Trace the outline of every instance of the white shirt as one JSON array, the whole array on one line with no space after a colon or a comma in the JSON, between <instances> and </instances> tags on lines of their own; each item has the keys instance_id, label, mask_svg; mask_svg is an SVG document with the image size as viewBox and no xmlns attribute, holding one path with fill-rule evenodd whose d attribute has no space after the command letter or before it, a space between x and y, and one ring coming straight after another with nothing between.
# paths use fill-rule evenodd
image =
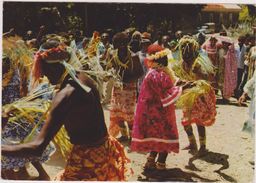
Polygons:
<instances>
[{"instance_id":1,"label":"white shirt","mask_svg":"<svg viewBox=\"0 0 256 183\"><path fill-rule=\"evenodd\" d=\"M240 49L240 45L239 47L238 42L235 46L235 48L237 59L237 67L241 69L245 68L244 67L245 56L246 50L246 46L244 45L242 45L241 51Z\"/></svg>"}]
</instances>

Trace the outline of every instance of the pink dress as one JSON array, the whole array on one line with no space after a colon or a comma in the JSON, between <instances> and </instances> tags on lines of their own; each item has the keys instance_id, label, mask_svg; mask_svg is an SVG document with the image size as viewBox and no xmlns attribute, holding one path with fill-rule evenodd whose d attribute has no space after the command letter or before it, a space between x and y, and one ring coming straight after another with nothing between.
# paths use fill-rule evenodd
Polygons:
<instances>
[{"instance_id":1,"label":"pink dress","mask_svg":"<svg viewBox=\"0 0 256 183\"><path fill-rule=\"evenodd\" d=\"M159 70L151 69L147 74L142 84L135 115L135 119L133 127L132 136L131 150L139 152L148 152L152 151L161 152L172 152L179 153L178 129L177 131L176 121L175 110L174 102L178 99L182 92L182 88L174 85L169 76L163 71Z\"/></svg>"},{"instance_id":2,"label":"pink dress","mask_svg":"<svg viewBox=\"0 0 256 183\"><path fill-rule=\"evenodd\" d=\"M231 97L233 94L237 84L237 58L235 52L234 47L232 44L230 47L229 45L229 49L225 57L225 64L224 81L223 96L227 99Z\"/></svg>"},{"instance_id":3,"label":"pink dress","mask_svg":"<svg viewBox=\"0 0 256 183\"><path fill-rule=\"evenodd\" d=\"M218 63L218 53L217 51L220 46L219 44L216 44L213 48L210 43L206 43L208 44L205 44L202 46L204 50L205 49L208 55L208 56L212 62L212 64L216 67Z\"/></svg>"}]
</instances>

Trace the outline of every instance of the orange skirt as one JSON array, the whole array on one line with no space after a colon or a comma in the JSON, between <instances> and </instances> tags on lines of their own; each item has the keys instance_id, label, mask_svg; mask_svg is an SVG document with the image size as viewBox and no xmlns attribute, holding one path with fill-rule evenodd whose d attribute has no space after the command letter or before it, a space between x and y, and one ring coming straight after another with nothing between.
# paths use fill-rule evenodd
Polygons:
<instances>
[{"instance_id":1,"label":"orange skirt","mask_svg":"<svg viewBox=\"0 0 256 183\"><path fill-rule=\"evenodd\" d=\"M120 88L114 87L112 93L111 103L110 116L110 120L109 133L114 137L116 137L120 131L119 124L125 121L127 122L129 126L133 125L135 109L136 105L136 83L130 83L128 84L124 84L122 89Z\"/></svg>"},{"instance_id":2,"label":"orange skirt","mask_svg":"<svg viewBox=\"0 0 256 183\"><path fill-rule=\"evenodd\" d=\"M69 158L66 166L64 170L58 174L54 180L67 181L127 181L128 177L133 174L132 170L130 167L130 161L125 154L123 146L113 137L109 136L104 144L103 144L98 147L94 147L90 148L80 145L74 145Z\"/></svg>"}]
</instances>

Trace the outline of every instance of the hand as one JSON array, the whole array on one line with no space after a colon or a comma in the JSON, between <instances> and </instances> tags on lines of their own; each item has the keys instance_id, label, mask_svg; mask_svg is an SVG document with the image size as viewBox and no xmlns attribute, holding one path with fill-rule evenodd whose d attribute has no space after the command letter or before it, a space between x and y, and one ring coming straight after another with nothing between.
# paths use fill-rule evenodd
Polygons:
<instances>
[{"instance_id":1,"label":"hand","mask_svg":"<svg viewBox=\"0 0 256 183\"><path fill-rule=\"evenodd\" d=\"M238 99L238 103L240 107L242 105L242 101L243 103L246 99L246 93L242 93L244 94Z\"/></svg>"},{"instance_id":2,"label":"hand","mask_svg":"<svg viewBox=\"0 0 256 183\"><path fill-rule=\"evenodd\" d=\"M187 81L183 80L179 79L181 80L178 80L178 83L177 81L176 86L179 86L183 85L187 83Z\"/></svg>"},{"instance_id":3,"label":"hand","mask_svg":"<svg viewBox=\"0 0 256 183\"><path fill-rule=\"evenodd\" d=\"M186 82L182 87L183 91L184 90L191 88L195 86L195 83L191 82Z\"/></svg>"},{"instance_id":4,"label":"hand","mask_svg":"<svg viewBox=\"0 0 256 183\"><path fill-rule=\"evenodd\" d=\"M2 110L2 117L5 118L13 117L14 116L13 111L14 113L14 108L11 106L5 106L7 107L3 107Z\"/></svg>"}]
</instances>

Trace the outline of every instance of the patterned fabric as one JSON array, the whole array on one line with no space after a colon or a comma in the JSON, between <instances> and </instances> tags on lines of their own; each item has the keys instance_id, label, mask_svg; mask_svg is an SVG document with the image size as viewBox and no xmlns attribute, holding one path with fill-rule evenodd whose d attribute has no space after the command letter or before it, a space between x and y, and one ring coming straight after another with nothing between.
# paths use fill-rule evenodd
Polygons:
<instances>
[{"instance_id":1,"label":"patterned fabric","mask_svg":"<svg viewBox=\"0 0 256 183\"><path fill-rule=\"evenodd\" d=\"M210 42L208 43L204 45L203 44L203 49L205 49L209 58L214 66L217 68L218 68L218 52L217 52L219 47L221 46L218 44L216 44L213 48L210 43ZM218 87L217 80L217 79L214 74L210 74L209 76L209 80L211 83L212 87L216 88Z\"/></svg>"},{"instance_id":2,"label":"patterned fabric","mask_svg":"<svg viewBox=\"0 0 256 183\"><path fill-rule=\"evenodd\" d=\"M215 104L216 106L216 100L215 93L213 89L211 89L209 93L197 98L192 108L192 110L187 110L185 107L183 110L183 114L182 125L185 126L195 123L202 126L210 126L215 122L215 118L216 114L217 114Z\"/></svg>"},{"instance_id":3,"label":"patterned fabric","mask_svg":"<svg viewBox=\"0 0 256 183\"><path fill-rule=\"evenodd\" d=\"M170 152L174 152L178 153L179 151L178 131L177 131L175 111L174 103L178 98L181 94L182 90L180 87L175 87L169 76L164 71L151 69L148 73L145 78L142 84L136 111L135 119L133 127L132 136L132 140L131 149L134 151L148 152L152 151L161 152L165 151Z\"/></svg>"},{"instance_id":4,"label":"patterned fabric","mask_svg":"<svg viewBox=\"0 0 256 183\"><path fill-rule=\"evenodd\" d=\"M64 171L60 172L56 177L55 180L68 181L127 181L128 177L132 175L132 171L129 167L130 160L126 156L122 145L114 138L109 136L105 142L105 143L97 147L93 147L89 148L85 146L81 145L74 145L66 166Z\"/></svg>"},{"instance_id":5,"label":"patterned fabric","mask_svg":"<svg viewBox=\"0 0 256 183\"><path fill-rule=\"evenodd\" d=\"M38 114L38 116L35 120L34 124L29 123L25 118L20 118L19 121L12 122L8 122L5 126L2 132L2 138L1 140L2 144L14 144L21 143L30 133L34 127L34 125L38 123L42 114ZM55 152L55 146L51 143L45 150L42 155L41 157L20 158L6 156L2 156L1 163L2 170L3 169L17 169L25 166L25 164L29 162L38 161L42 163L48 160L51 155ZM51 99L52 95L51 94L47 94L41 97L46 100ZM47 88L48 84L44 83L38 86L41 90ZM43 124L41 124L36 131L35 136L37 136L42 128Z\"/></svg>"},{"instance_id":6,"label":"patterned fabric","mask_svg":"<svg viewBox=\"0 0 256 183\"><path fill-rule=\"evenodd\" d=\"M209 41L207 44L205 44L202 46L203 48L207 53L209 58L214 66L217 66L218 62L218 55L217 51L220 46L221 46L220 44L216 44L216 45L212 47Z\"/></svg>"},{"instance_id":7,"label":"patterned fabric","mask_svg":"<svg viewBox=\"0 0 256 183\"><path fill-rule=\"evenodd\" d=\"M224 80L223 95L226 99L230 98L233 94L237 84L237 58L235 53L234 46L231 45L226 55L225 56L225 63Z\"/></svg>"},{"instance_id":8,"label":"patterned fabric","mask_svg":"<svg viewBox=\"0 0 256 183\"><path fill-rule=\"evenodd\" d=\"M119 124L124 121L125 121L129 124L127 125L131 125L133 124L135 108L136 104L136 83L131 83L127 84L123 83L123 88L119 88L114 86L112 92L111 104L110 115L110 124L109 131L110 135L111 135L115 137L117 136L120 130L119 128Z\"/></svg>"},{"instance_id":9,"label":"patterned fabric","mask_svg":"<svg viewBox=\"0 0 256 183\"><path fill-rule=\"evenodd\" d=\"M218 66L217 79L219 89L223 90L224 85L224 81L225 65L225 57L224 57L226 54L226 52L223 48L219 50L219 62Z\"/></svg>"},{"instance_id":10,"label":"patterned fabric","mask_svg":"<svg viewBox=\"0 0 256 183\"><path fill-rule=\"evenodd\" d=\"M2 144L16 144L22 142L32 130L34 126L34 125L28 122L24 119L19 119L21 120L14 122L16 123L9 122L7 123L2 132ZM48 160L51 155L55 152L55 147L51 142L44 151L41 157L17 158L16 157L2 156L1 163L2 170L3 169L17 169L25 166L27 162L28 163L31 162L38 161L42 163ZM34 133L36 137L39 133L42 127L40 124L38 130L37 128L37 133ZM39 116L36 120L35 124L40 120Z\"/></svg>"},{"instance_id":11,"label":"patterned fabric","mask_svg":"<svg viewBox=\"0 0 256 183\"><path fill-rule=\"evenodd\" d=\"M196 101L193 106L191 110L187 109L188 108L183 108L183 115L182 124L185 126L194 123L205 126L209 126L213 124L215 121L215 117L217 113L216 110L216 98L215 93L213 88L212 87L208 94L207 93L196 99ZM194 81L202 79L206 80L204 79L206 78L201 78L200 75L193 72L193 69L186 71L184 70L182 65L181 64L179 68L176 67L175 74L181 79L189 81ZM195 65L195 67L201 68L200 62L196 62L192 65ZM201 72L202 74L202 72L199 68L198 73ZM209 78L209 73L208 76Z\"/></svg>"},{"instance_id":12,"label":"patterned fabric","mask_svg":"<svg viewBox=\"0 0 256 183\"><path fill-rule=\"evenodd\" d=\"M20 94L20 80L18 70L17 68L14 72L12 79L10 81L7 86L2 89L2 105L9 104L17 100L21 97Z\"/></svg>"}]
</instances>

